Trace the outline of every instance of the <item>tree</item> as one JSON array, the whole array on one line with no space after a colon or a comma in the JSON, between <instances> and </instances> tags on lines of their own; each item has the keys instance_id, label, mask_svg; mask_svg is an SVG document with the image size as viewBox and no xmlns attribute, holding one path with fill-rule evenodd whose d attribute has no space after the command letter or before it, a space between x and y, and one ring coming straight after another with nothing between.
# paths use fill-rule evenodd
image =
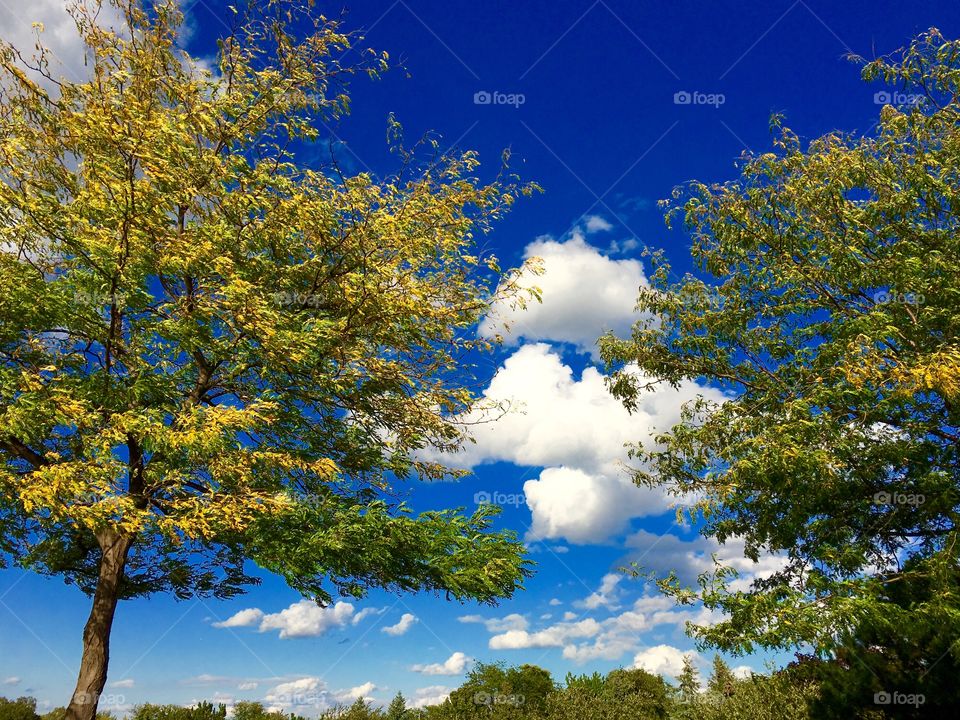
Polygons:
<instances>
[{"instance_id":1,"label":"tree","mask_svg":"<svg viewBox=\"0 0 960 720\"><path fill-rule=\"evenodd\" d=\"M386 710L386 720L403 720L408 714L406 701L401 692L398 692L389 705Z\"/></svg>"},{"instance_id":2,"label":"tree","mask_svg":"<svg viewBox=\"0 0 960 720\"><path fill-rule=\"evenodd\" d=\"M728 665L719 655L715 655L713 660L711 676L708 680L708 689L715 694L725 696L729 696L733 694L736 686L736 678Z\"/></svg>"},{"instance_id":3,"label":"tree","mask_svg":"<svg viewBox=\"0 0 960 720\"><path fill-rule=\"evenodd\" d=\"M402 166L395 176L344 175L335 163L318 168L298 163L297 151L318 139L321 123L336 121L348 108L345 80L358 72L378 73L386 58L369 53L350 66L341 60L354 38L311 10L311 0L253 0L230 11L233 25L212 73L179 49L176 36L182 20L177 1L103 0L119 8L127 26L115 32L96 23L101 0L86 0L72 10L88 55L88 78L76 82L53 77L48 50L28 57L5 45L0 53L0 371L0 552L25 568L63 576L93 597L75 694L67 710L68 720L92 720L106 678L111 627L118 601L159 592L228 598L257 580L243 571L249 559L322 604L335 592L361 598L368 587L432 591L488 603L511 594L530 571L514 534L491 531L492 513L486 505L469 517L452 510L412 514L393 481L448 476L447 468L420 459L420 449L459 447L465 431L452 420L475 404L460 358L485 346L473 330L495 287L522 302L512 275L501 277L494 259L475 255L475 238L531 188L503 172L489 185L475 179L475 154L430 152L431 142L404 149L396 122L388 126Z\"/></svg>"},{"instance_id":4,"label":"tree","mask_svg":"<svg viewBox=\"0 0 960 720\"><path fill-rule=\"evenodd\" d=\"M700 695L700 683L699 672L695 666L691 655L684 655L682 670L677 679L679 694L684 702L691 702Z\"/></svg>"},{"instance_id":5,"label":"tree","mask_svg":"<svg viewBox=\"0 0 960 720\"><path fill-rule=\"evenodd\" d=\"M960 46L931 29L896 57L873 61L864 67L865 80L880 78L910 93L908 106L882 106L876 132L861 136L832 133L804 145L774 117L775 151L745 159L739 179L715 186L695 183L669 203L668 220L680 214L693 237L693 257L704 278L689 276L675 283L663 258L637 303L642 315L629 338L605 337L603 356L617 369L610 389L633 408L649 385L705 381L729 391L727 402L696 401L685 408L682 422L657 439L658 445L635 448L637 482L665 487L682 499L697 496L685 509L704 535L718 542L742 538L749 559L775 553L783 565L745 590L729 587L735 571L721 564L690 589L671 577L661 578L661 587L682 602L698 601L727 615L718 624L693 629L703 643L734 652L808 645L828 657L868 625L874 643L890 648L907 628L927 628L950 640L951 658L960 656L957 518L960 498L960 157ZM923 588L913 602L901 603L890 594L893 586ZM943 655L930 643L920 650L928 666ZM912 630L910 636L920 641L929 634Z\"/></svg>"},{"instance_id":6,"label":"tree","mask_svg":"<svg viewBox=\"0 0 960 720\"><path fill-rule=\"evenodd\" d=\"M597 671L589 675L585 674L576 675L568 671L565 681L565 688L568 690L579 690L588 696L598 697L603 693L605 684L605 678Z\"/></svg>"},{"instance_id":7,"label":"tree","mask_svg":"<svg viewBox=\"0 0 960 720\"><path fill-rule=\"evenodd\" d=\"M33 697L23 696L14 700L10 700L4 697L0 697L0 720L37 720L39 716L36 711L37 700Z\"/></svg>"},{"instance_id":8,"label":"tree","mask_svg":"<svg viewBox=\"0 0 960 720\"><path fill-rule=\"evenodd\" d=\"M505 667L501 664L491 664L477 663L469 672L465 683L449 694L448 705L458 717L486 717L495 709L499 710L498 717L524 717L537 714L545 709L547 698L556 688L549 672L537 666L528 664L512 667Z\"/></svg>"},{"instance_id":9,"label":"tree","mask_svg":"<svg viewBox=\"0 0 960 720\"><path fill-rule=\"evenodd\" d=\"M618 702L622 702L629 697L641 701L644 715L651 718L666 718L668 711L668 688L662 677L650 673L640 668L632 669L617 669L610 672L605 679L604 688L605 694Z\"/></svg>"}]
</instances>

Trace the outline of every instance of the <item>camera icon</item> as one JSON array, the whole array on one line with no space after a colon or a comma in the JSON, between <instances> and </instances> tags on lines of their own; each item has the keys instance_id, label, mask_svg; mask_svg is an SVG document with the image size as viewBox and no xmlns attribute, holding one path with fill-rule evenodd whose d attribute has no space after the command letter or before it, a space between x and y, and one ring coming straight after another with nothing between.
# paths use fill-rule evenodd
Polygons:
<instances>
[{"instance_id":1,"label":"camera icon","mask_svg":"<svg viewBox=\"0 0 960 720\"><path fill-rule=\"evenodd\" d=\"M492 700L491 694L484 692L476 692L473 698L474 705L490 705Z\"/></svg>"},{"instance_id":2,"label":"camera icon","mask_svg":"<svg viewBox=\"0 0 960 720\"><path fill-rule=\"evenodd\" d=\"M874 301L879 304L888 304L891 300L891 293L884 291L880 291L874 294Z\"/></svg>"},{"instance_id":3,"label":"camera icon","mask_svg":"<svg viewBox=\"0 0 960 720\"><path fill-rule=\"evenodd\" d=\"M891 104L893 98L889 91L879 91L874 94L874 100L875 104L884 105Z\"/></svg>"},{"instance_id":4,"label":"camera icon","mask_svg":"<svg viewBox=\"0 0 960 720\"><path fill-rule=\"evenodd\" d=\"M890 505L892 498L891 493L885 491L881 491L876 493L873 497L873 503L877 505Z\"/></svg>"},{"instance_id":5,"label":"camera icon","mask_svg":"<svg viewBox=\"0 0 960 720\"><path fill-rule=\"evenodd\" d=\"M673 94L673 100L674 104L679 105L686 105L691 104L692 100L692 96L690 92L686 91L679 91Z\"/></svg>"},{"instance_id":6,"label":"camera icon","mask_svg":"<svg viewBox=\"0 0 960 720\"><path fill-rule=\"evenodd\" d=\"M492 103L492 94L487 91L479 91L473 94L473 100L474 104L481 105L487 105Z\"/></svg>"},{"instance_id":7,"label":"camera icon","mask_svg":"<svg viewBox=\"0 0 960 720\"><path fill-rule=\"evenodd\" d=\"M474 502L478 505L491 504L492 498L490 493L485 491L481 491L474 494Z\"/></svg>"},{"instance_id":8,"label":"camera icon","mask_svg":"<svg viewBox=\"0 0 960 720\"><path fill-rule=\"evenodd\" d=\"M891 704L892 700L891 694L885 691L882 691L874 694L874 704L881 705L887 705Z\"/></svg>"}]
</instances>

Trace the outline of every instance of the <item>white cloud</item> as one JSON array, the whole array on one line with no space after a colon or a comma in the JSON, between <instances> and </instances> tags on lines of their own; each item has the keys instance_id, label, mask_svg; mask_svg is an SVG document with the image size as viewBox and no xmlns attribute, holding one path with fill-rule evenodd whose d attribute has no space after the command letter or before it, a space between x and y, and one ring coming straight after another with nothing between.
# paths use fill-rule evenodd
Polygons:
<instances>
[{"instance_id":1,"label":"white cloud","mask_svg":"<svg viewBox=\"0 0 960 720\"><path fill-rule=\"evenodd\" d=\"M360 698L370 699L371 695L378 688L373 682L369 681L358 686L348 689L339 691L334 693L334 697L337 701L347 703L345 702L354 701Z\"/></svg>"},{"instance_id":2,"label":"white cloud","mask_svg":"<svg viewBox=\"0 0 960 720\"><path fill-rule=\"evenodd\" d=\"M680 635L688 622L707 625L716 623L721 617L719 613L700 607L678 607L671 598L658 594L640 596L633 601L627 610L602 619L590 617L585 618L569 611L563 614L562 621L536 629L531 629L526 618L518 613L501 618L484 618L478 614L459 617L460 622L483 624L491 634L488 643L489 648L499 650L555 647L562 648L562 657L577 663L584 663L600 659L614 661L621 659L627 652L637 652L640 648L640 639L643 632L665 627ZM607 602L591 602L598 611L616 610L620 605L609 600L614 590L621 594L624 589L612 573L602 578L597 595L607 598ZM549 616L542 616L540 620L550 620Z\"/></svg>"},{"instance_id":3,"label":"white cloud","mask_svg":"<svg viewBox=\"0 0 960 720\"><path fill-rule=\"evenodd\" d=\"M332 606L322 607L311 601L304 599L277 613L264 615L259 626L259 632L278 630L280 639L300 637L318 636L335 627L342 627L348 624L352 618L354 608L351 604L341 601Z\"/></svg>"},{"instance_id":4,"label":"white cloud","mask_svg":"<svg viewBox=\"0 0 960 720\"><path fill-rule=\"evenodd\" d=\"M484 337L504 336L505 342L517 344L519 338L571 343L581 350L597 356L596 340L604 331L611 330L619 334L627 333L636 319L634 311L639 288L648 284L641 262L634 259L611 259L585 241L583 231L577 228L566 241L558 241L548 236L540 237L525 248L524 259L535 257L541 258L543 274L538 276L528 272L519 278L522 287L537 287L541 290L542 303L531 302L525 310L503 303L495 304L480 326L480 334ZM598 221L607 222L598 217L593 223L595 230L601 229Z\"/></svg>"},{"instance_id":5,"label":"white cloud","mask_svg":"<svg viewBox=\"0 0 960 720\"><path fill-rule=\"evenodd\" d=\"M358 624L367 617L373 615L379 615L385 612L388 608L363 608L353 616L352 622L353 626Z\"/></svg>"},{"instance_id":6,"label":"white cloud","mask_svg":"<svg viewBox=\"0 0 960 720\"><path fill-rule=\"evenodd\" d=\"M40 35L41 43L53 52L55 57L51 65L51 74L56 78L75 82L83 80L87 71L84 62L86 49L80 37L73 19L68 13L66 0L33 0L23 3L0 2L0 36L19 50L27 60L35 54L36 30L32 27L33 23L41 23L44 29ZM125 27L122 16L110 3L104 2L98 16L98 25L117 29ZM55 85L34 75L34 79L49 89Z\"/></svg>"},{"instance_id":7,"label":"white cloud","mask_svg":"<svg viewBox=\"0 0 960 720\"><path fill-rule=\"evenodd\" d=\"M458 617L458 621L464 623L476 623L483 624L488 631L492 633L499 633L511 630L526 630L529 624L525 616L518 613L512 613L501 618L484 618L478 615L470 615Z\"/></svg>"},{"instance_id":8,"label":"white cloud","mask_svg":"<svg viewBox=\"0 0 960 720\"><path fill-rule=\"evenodd\" d=\"M733 668L732 672L734 676L740 679L746 679L754 674L754 670L750 667L746 665L741 665Z\"/></svg>"},{"instance_id":9,"label":"white cloud","mask_svg":"<svg viewBox=\"0 0 960 720\"><path fill-rule=\"evenodd\" d=\"M650 443L656 431L667 430L680 420L681 405L701 393L716 401L723 399L721 392L686 382L677 389L663 388L644 397L632 415L607 390L603 374L594 367L585 367L578 380L571 369L547 343L523 345L507 358L482 394L488 402L511 405L512 410L493 422L476 422L484 418L479 414L467 417L475 442L454 455L433 454L431 458L468 469L485 462L504 461L527 467L544 467L537 479L528 480L523 487L526 504L533 514L527 541L564 538L573 543L600 542L624 530L630 518L659 514L668 509L672 501L663 490L635 487L620 464L626 459L625 443L643 441Z\"/></svg>"},{"instance_id":10,"label":"white cloud","mask_svg":"<svg viewBox=\"0 0 960 720\"><path fill-rule=\"evenodd\" d=\"M432 705L437 705L443 703L449 696L453 689L447 686L438 685L421 688L416 690L409 704L413 708L420 709Z\"/></svg>"},{"instance_id":11,"label":"white cloud","mask_svg":"<svg viewBox=\"0 0 960 720\"><path fill-rule=\"evenodd\" d=\"M713 555L722 563L733 567L738 573L738 578L729 584L733 590L747 590L754 579L766 578L785 566L787 559L780 555L762 554L757 563L744 556L744 539L736 537L729 538L722 546L716 540L698 535L688 542L671 533L659 535L641 530L627 538L626 546L633 549L625 560L635 561L645 568L664 575L672 571L676 573L680 582L693 585L699 575L714 568Z\"/></svg>"},{"instance_id":12,"label":"white cloud","mask_svg":"<svg viewBox=\"0 0 960 720\"><path fill-rule=\"evenodd\" d=\"M255 690L258 686L258 682L254 681L242 681L237 684L237 689L243 691Z\"/></svg>"},{"instance_id":13,"label":"white cloud","mask_svg":"<svg viewBox=\"0 0 960 720\"><path fill-rule=\"evenodd\" d=\"M263 611L257 608L250 608L239 611L229 618L223 621L213 623L213 627L222 628L243 627L255 625L261 622L264 616Z\"/></svg>"},{"instance_id":14,"label":"white cloud","mask_svg":"<svg viewBox=\"0 0 960 720\"><path fill-rule=\"evenodd\" d=\"M613 254L625 254L636 250L640 247L640 243L636 238L630 237L622 240L615 240L611 241L608 247L608 253Z\"/></svg>"},{"instance_id":15,"label":"white cloud","mask_svg":"<svg viewBox=\"0 0 960 720\"><path fill-rule=\"evenodd\" d=\"M590 610L605 607L613 609L617 607L616 596L617 587L624 577L622 574L614 573L609 573L603 577L600 588L583 600L574 603L575 606Z\"/></svg>"},{"instance_id":16,"label":"white cloud","mask_svg":"<svg viewBox=\"0 0 960 720\"><path fill-rule=\"evenodd\" d=\"M20 684L21 680L20 676L9 676L3 679L2 684L8 686L14 686Z\"/></svg>"},{"instance_id":17,"label":"white cloud","mask_svg":"<svg viewBox=\"0 0 960 720\"><path fill-rule=\"evenodd\" d=\"M110 683L110 688L133 688L135 685L135 680L130 678L126 678L128 679L123 679Z\"/></svg>"},{"instance_id":18,"label":"white cloud","mask_svg":"<svg viewBox=\"0 0 960 720\"><path fill-rule=\"evenodd\" d=\"M552 598L549 602L550 607L551 606L559 606L563 604L562 601L557 598Z\"/></svg>"},{"instance_id":19,"label":"white cloud","mask_svg":"<svg viewBox=\"0 0 960 720\"><path fill-rule=\"evenodd\" d=\"M591 637L602 631L601 625L591 617L574 623L565 622L559 623L540 631L531 633L525 630L513 630L491 637L488 644L491 649L514 649L562 647L571 639Z\"/></svg>"},{"instance_id":20,"label":"white cloud","mask_svg":"<svg viewBox=\"0 0 960 720\"><path fill-rule=\"evenodd\" d=\"M453 653L447 660L442 663L422 664L416 664L410 667L412 671L428 675L448 675L450 676L462 674L473 660L464 653L459 651Z\"/></svg>"},{"instance_id":21,"label":"white cloud","mask_svg":"<svg viewBox=\"0 0 960 720\"><path fill-rule=\"evenodd\" d=\"M643 669L652 673L675 677L682 671L684 658L688 656L695 660L698 656L694 651L682 651L672 646L662 644L640 651L634 658L633 667Z\"/></svg>"},{"instance_id":22,"label":"white cloud","mask_svg":"<svg viewBox=\"0 0 960 720\"><path fill-rule=\"evenodd\" d=\"M613 225L603 217L598 215L589 215L584 218L584 226L585 230L588 234L592 234L598 232L608 231L612 229Z\"/></svg>"},{"instance_id":23,"label":"white cloud","mask_svg":"<svg viewBox=\"0 0 960 720\"><path fill-rule=\"evenodd\" d=\"M269 711L288 712L303 708L327 709L330 705L330 694L325 684L319 677L307 676L294 680L280 683L266 693L264 699Z\"/></svg>"},{"instance_id":24,"label":"white cloud","mask_svg":"<svg viewBox=\"0 0 960 720\"><path fill-rule=\"evenodd\" d=\"M392 636L403 636L410 628L414 624L418 621L417 617L410 613L404 613L398 623L394 625L381 628L382 632Z\"/></svg>"}]
</instances>

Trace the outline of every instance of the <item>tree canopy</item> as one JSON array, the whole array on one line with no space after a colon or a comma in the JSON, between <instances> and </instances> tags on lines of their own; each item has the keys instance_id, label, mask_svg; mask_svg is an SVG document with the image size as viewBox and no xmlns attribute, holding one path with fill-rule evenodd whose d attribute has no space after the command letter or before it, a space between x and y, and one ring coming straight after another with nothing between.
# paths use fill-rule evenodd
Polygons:
<instances>
[{"instance_id":1,"label":"tree canopy","mask_svg":"<svg viewBox=\"0 0 960 720\"><path fill-rule=\"evenodd\" d=\"M123 28L98 25L99 0L86 0L72 11L89 60L85 79L59 79L41 37L35 55L4 45L0 51L0 363L0 548L7 559L38 572L61 575L94 597L77 697L87 718L105 679L108 634L117 600L158 592L229 597L257 579L248 572L247 560L284 577L293 588L324 603L337 592L359 597L370 587L434 591L487 602L512 594L529 570L513 533L492 531L489 505L468 516L452 510L413 514L395 482L412 476L435 480L455 473L417 455L424 448L456 448L465 436L453 419L475 405L463 356L489 346L472 329L493 298L524 299L512 278L476 250L476 240L532 185L520 184L505 168L488 184L479 180L474 152L440 151L435 139L407 148L392 117L387 126L400 168L390 177L344 173L336 163L308 165L302 155L350 106L345 82L358 73L375 75L387 68L387 56L352 49L356 38L302 0L253 0L230 10L231 33L221 39L216 63L207 69L177 45L182 16L175 1L103 0L121 11Z\"/></svg>"},{"instance_id":2,"label":"tree canopy","mask_svg":"<svg viewBox=\"0 0 960 720\"><path fill-rule=\"evenodd\" d=\"M661 586L683 602L701 601L722 615L716 624L692 628L701 642L735 652L804 646L830 656L868 627L871 643L892 649L905 627L918 642L932 631L945 641L923 647L913 661L913 682L939 661L955 668L960 655L957 519L960 491L960 44L931 29L899 54L865 63L863 77L901 86L916 103L881 107L875 130L865 134L832 133L807 143L773 117L774 150L744 159L739 179L721 184L691 183L667 202L669 220L680 217L692 237L692 252L699 274L676 280L663 257L637 303L641 316L629 338L604 337L602 354L617 370L610 387L630 408L640 401L647 386L632 369L636 367L659 383L703 380L730 391L724 403L695 402L686 407L682 422L657 439L658 445L634 448L636 481L673 491L703 534L720 542L742 537L749 557L773 554L783 562L771 575L732 588L733 569L719 566L689 589L672 577L661 578Z\"/></svg>"}]
</instances>

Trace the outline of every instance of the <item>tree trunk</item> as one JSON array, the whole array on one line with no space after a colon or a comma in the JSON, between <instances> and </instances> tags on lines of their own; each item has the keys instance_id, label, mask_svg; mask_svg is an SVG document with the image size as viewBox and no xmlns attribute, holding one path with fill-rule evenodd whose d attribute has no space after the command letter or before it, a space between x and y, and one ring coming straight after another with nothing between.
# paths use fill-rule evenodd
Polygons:
<instances>
[{"instance_id":1,"label":"tree trunk","mask_svg":"<svg viewBox=\"0 0 960 720\"><path fill-rule=\"evenodd\" d=\"M123 576L128 553L132 543L132 537L112 529L97 531L96 536L101 549L101 556L97 586L94 595L92 609L84 629L82 658L76 688L66 711L66 720L95 720L98 702L106 682L108 667L110 634L119 595L119 586Z\"/></svg>"}]
</instances>

